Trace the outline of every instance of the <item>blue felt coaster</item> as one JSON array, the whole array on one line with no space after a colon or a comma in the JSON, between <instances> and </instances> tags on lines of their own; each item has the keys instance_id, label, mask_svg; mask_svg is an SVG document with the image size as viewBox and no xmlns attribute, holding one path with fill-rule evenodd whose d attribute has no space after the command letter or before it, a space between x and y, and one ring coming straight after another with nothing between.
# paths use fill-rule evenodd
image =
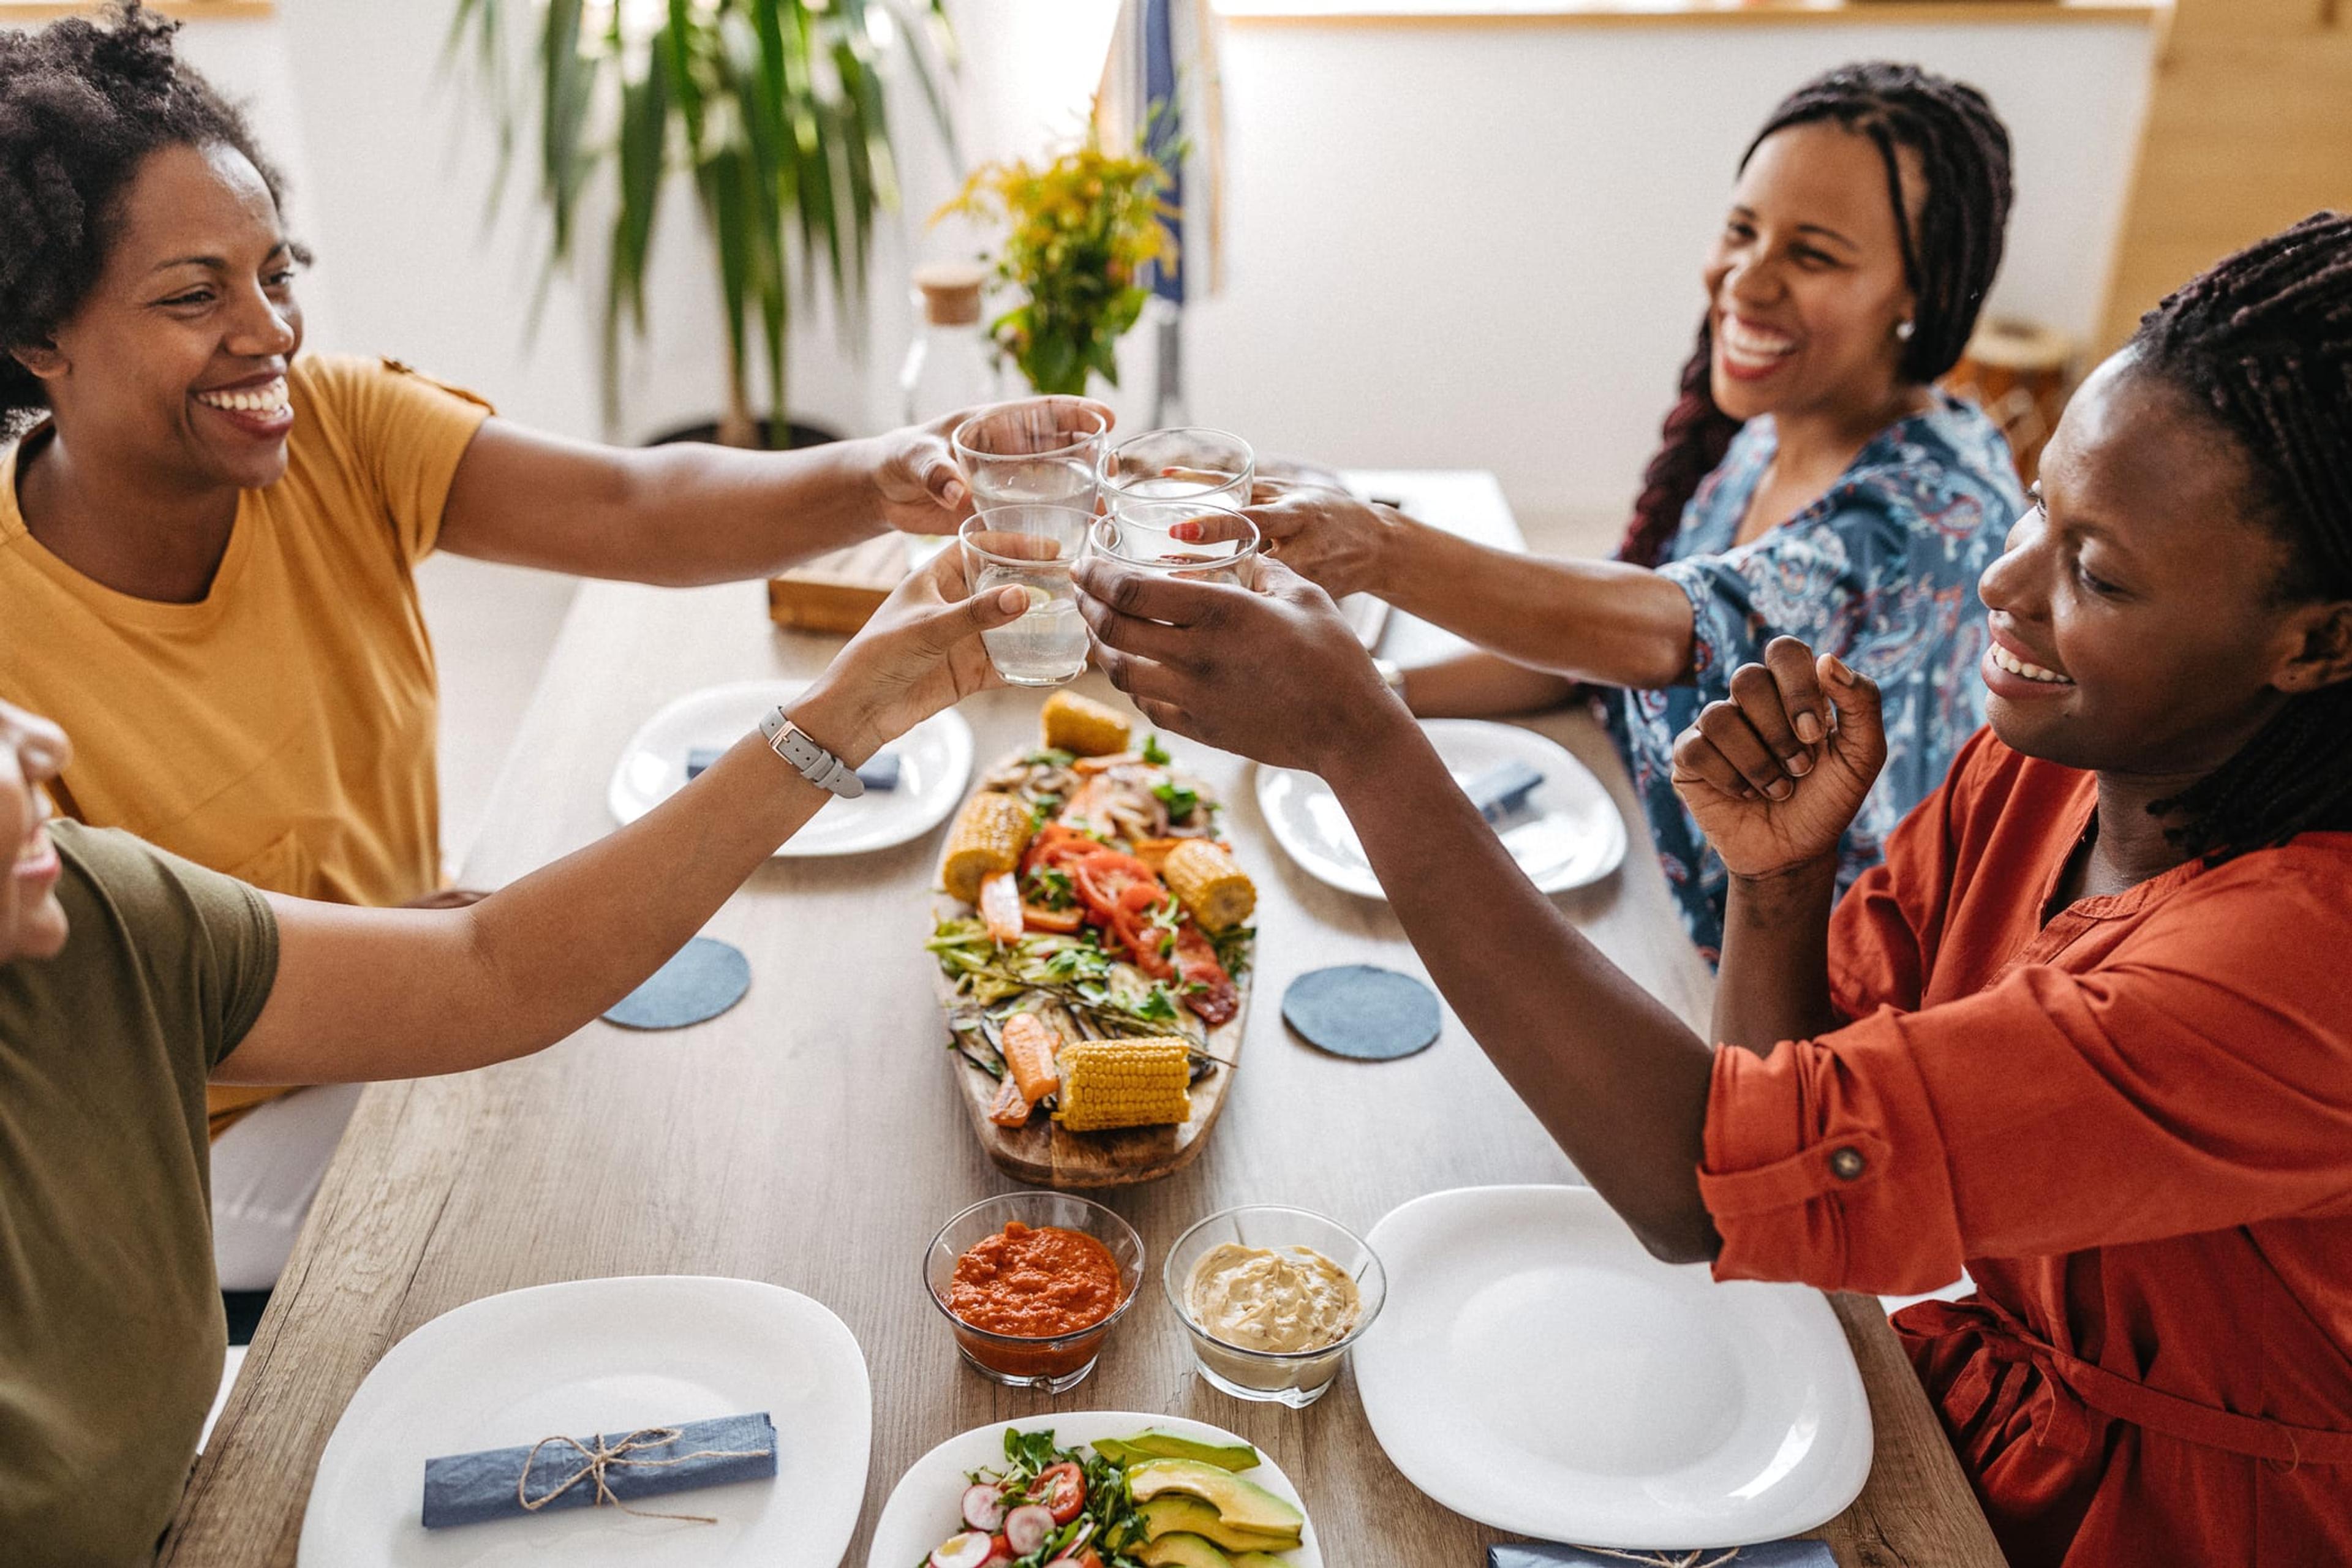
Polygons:
<instances>
[{"instance_id":1,"label":"blue felt coaster","mask_svg":"<svg viewBox=\"0 0 2352 1568\"><path fill-rule=\"evenodd\" d=\"M1281 1009L1286 1024L1309 1044L1337 1055L1364 1060L1397 1059L1423 1050L1437 1040L1443 1025L1437 994L1423 981L1374 966L1354 965L1322 969L1301 975L1286 990Z\"/></svg>"},{"instance_id":2,"label":"blue felt coaster","mask_svg":"<svg viewBox=\"0 0 2352 1568\"><path fill-rule=\"evenodd\" d=\"M627 1027L650 1030L684 1027L717 1016L730 1008L746 994L751 975L745 954L726 942L697 936L635 991L604 1015L606 1021Z\"/></svg>"},{"instance_id":3,"label":"blue felt coaster","mask_svg":"<svg viewBox=\"0 0 2352 1568\"><path fill-rule=\"evenodd\" d=\"M1496 1545L1488 1549L1487 1568L1624 1568L1629 1563L1640 1568L1838 1568L1828 1544L1815 1540L1784 1540L1734 1548L1649 1552L1628 1549L1604 1551L1556 1544Z\"/></svg>"}]
</instances>

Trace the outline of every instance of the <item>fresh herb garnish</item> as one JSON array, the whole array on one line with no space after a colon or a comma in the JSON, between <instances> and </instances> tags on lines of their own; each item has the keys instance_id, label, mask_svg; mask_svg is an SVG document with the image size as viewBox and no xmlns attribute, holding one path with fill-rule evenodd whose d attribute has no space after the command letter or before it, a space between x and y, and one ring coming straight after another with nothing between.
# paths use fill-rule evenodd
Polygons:
<instances>
[{"instance_id":1,"label":"fresh herb garnish","mask_svg":"<svg viewBox=\"0 0 2352 1568\"><path fill-rule=\"evenodd\" d=\"M1171 779L1154 786L1151 793L1167 807L1171 821L1181 822L1190 818L1199 805L1198 792Z\"/></svg>"},{"instance_id":2,"label":"fresh herb garnish","mask_svg":"<svg viewBox=\"0 0 2352 1568\"><path fill-rule=\"evenodd\" d=\"M1145 739L1139 752L1143 761L1151 765L1167 766L1172 758L1160 742L1156 733L1150 733Z\"/></svg>"}]
</instances>

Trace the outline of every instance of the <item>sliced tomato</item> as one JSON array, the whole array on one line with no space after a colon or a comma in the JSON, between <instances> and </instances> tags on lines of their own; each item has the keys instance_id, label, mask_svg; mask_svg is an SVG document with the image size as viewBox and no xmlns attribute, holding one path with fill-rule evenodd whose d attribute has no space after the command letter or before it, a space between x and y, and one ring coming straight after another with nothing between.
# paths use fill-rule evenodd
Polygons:
<instances>
[{"instance_id":1,"label":"sliced tomato","mask_svg":"<svg viewBox=\"0 0 2352 1568\"><path fill-rule=\"evenodd\" d=\"M1076 1518L1084 1508L1087 1491L1083 1469L1074 1462L1065 1461L1044 1469L1031 1488L1031 1495L1048 1510L1056 1524L1064 1524Z\"/></svg>"},{"instance_id":2,"label":"sliced tomato","mask_svg":"<svg viewBox=\"0 0 2352 1568\"><path fill-rule=\"evenodd\" d=\"M1212 943L1189 921L1179 929L1172 964L1182 989L1183 1000L1202 1019L1213 1026L1229 1021L1238 1010L1238 993L1234 982L1218 960Z\"/></svg>"},{"instance_id":3,"label":"sliced tomato","mask_svg":"<svg viewBox=\"0 0 2352 1568\"><path fill-rule=\"evenodd\" d=\"M1077 908L1057 910L1043 909L1034 905L1023 905L1023 919L1027 929L1060 934L1075 934L1085 923L1084 915Z\"/></svg>"},{"instance_id":4,"label":"sliced tomato","mask_svg":"<svg viewBox=\"0 0 2352 1568\"><path fill-rule=\"evenodd\" d=\"M982 1564L982 1568L1003 1568L1018 1561L1006 1537L1001 1532L991 1537L992 1553Z\"/></svg>"}]
</instances>

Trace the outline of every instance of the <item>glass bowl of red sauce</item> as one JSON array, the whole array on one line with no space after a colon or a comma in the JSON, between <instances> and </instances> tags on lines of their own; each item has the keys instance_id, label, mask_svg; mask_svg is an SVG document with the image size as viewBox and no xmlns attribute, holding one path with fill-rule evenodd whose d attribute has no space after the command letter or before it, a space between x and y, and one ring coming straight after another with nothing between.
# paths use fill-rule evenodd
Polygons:
<instances>
[{"instance_id":1,"label":"glass bowl of red sauce","mask_svg":"<svg viewBox=\"0 0 2352 1568\"><path fill-rule=\"evenodd\" d=\"M1001 1384L1059 1393L1077 1384L1091 1372L1106 1338L1132 1305L1141 1282L1145 1255L1142 1238L1122 1217L1100 1204L1065 1192L1024 1192L984 1200L950 1218L929 1245L924 1264L927 1291L950 1326L962 1358L981 1374Z\"/></svg>"}]
</instances>

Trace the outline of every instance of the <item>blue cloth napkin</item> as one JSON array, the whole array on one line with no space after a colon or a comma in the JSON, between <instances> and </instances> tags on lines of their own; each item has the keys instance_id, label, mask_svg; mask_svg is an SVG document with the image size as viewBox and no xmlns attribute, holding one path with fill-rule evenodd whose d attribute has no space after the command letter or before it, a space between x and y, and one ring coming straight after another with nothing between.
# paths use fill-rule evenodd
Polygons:
<instances>
[{"instance_id":1,"label":"blue cloth napkin","mask_svg":"<svg viewBox=\"0 0 2352 1568\"><path fill-rule=\"evenodd\" d=\"M1828 1544L1816 1540L1784 1540L1734 1548L1712 1548L1693 1554L1689 1550L1647 1552L1625 1548L1608 1553L1574 1546L1552 1544L1495 1545L1487 1552L1487 1568L1628 1568L1628 1558L1635 1564L1672 1564L1675 1568L1710 1568L1719 1563L1721 1568L1838 1568Z\"/></svg>"},{"instance_id":2,"label":"blue cloth napkin","mask_svg":"<svg viewBox=\"0 0 2352 1568\"><path fill-rule=\"evenodd\" d=\"M675 1430L679 1436L667 1444L639 1444L604 1468L604 1488L611 1495L625 1501L739 1481L774 1478L778 1472L777 1436L769 1414L762 1412L640 1430ZM557 1492L571 1478L590 1468L587 1455L567 1439L541 1445L534 1458L530 1446L432 1458L425 1464L422 1524L431 1530L527 1514L517 1492L527 1459L530 1470L525 1490L534 1500ZM599 1497L593 1475L586 1475L535 1512L590 1507ZM583 1436L578 1442L590 1451L620 1445L634 1434L624 1432ZM646 1463L675 1458L680 1462L666 1465Z\"/></svg>"}]
</instances>

